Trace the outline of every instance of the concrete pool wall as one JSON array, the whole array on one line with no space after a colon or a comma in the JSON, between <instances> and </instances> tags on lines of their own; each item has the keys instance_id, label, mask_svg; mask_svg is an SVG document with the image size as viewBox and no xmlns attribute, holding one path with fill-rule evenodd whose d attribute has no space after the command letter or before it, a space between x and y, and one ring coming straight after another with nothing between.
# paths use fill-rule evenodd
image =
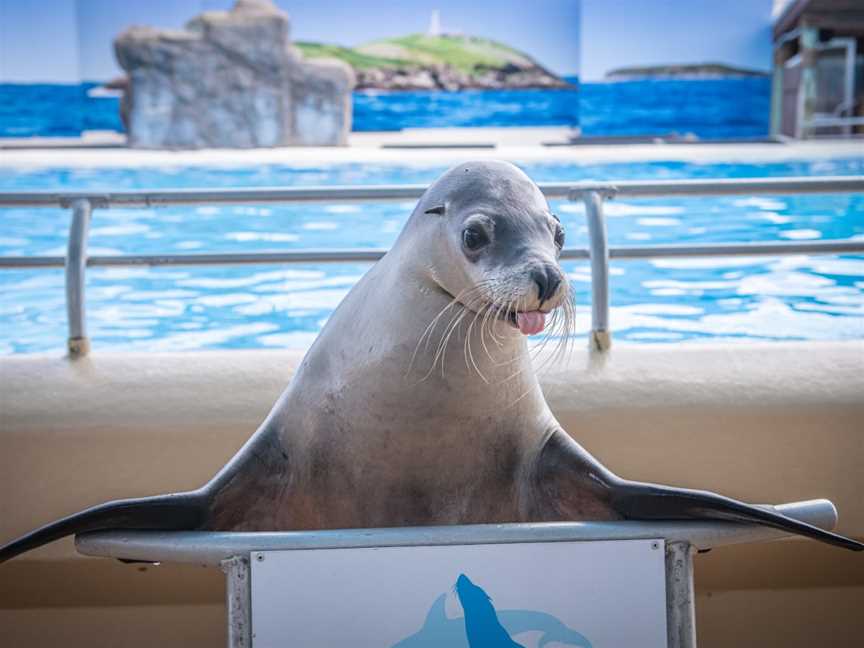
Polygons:
<instances>
[{"instance_id":1,"label":"concrete pool wall","mask_svg":"<svg viewBox=\"0 0 864 648\"><path fill-rule=\"evenodd\" d=\"M619 345L603 356L577 350L567 364L556 365L540 375L545 394L563 427L612 469L628 477L719 491L752 502L781 502L826 497L838 506L841 532L864 539L864 470L864 341L716 345ZM284 351L238 351L165 354L109 354L97 353L73 362L61 357L20 355L0 358L0 539L5 540L55 518L108 499L194 488L207 480L253 432L289 380L303 353ZM209 645L224 641L223 580L219 571L193 567L125 565L76 555L68 538L0 566L0 622L7 645ZM864 557L799 538L775 543L722 548L696 558L698 632L702 646L824 645L853 646L864 634Z\"/></svg>"}]
</instances>

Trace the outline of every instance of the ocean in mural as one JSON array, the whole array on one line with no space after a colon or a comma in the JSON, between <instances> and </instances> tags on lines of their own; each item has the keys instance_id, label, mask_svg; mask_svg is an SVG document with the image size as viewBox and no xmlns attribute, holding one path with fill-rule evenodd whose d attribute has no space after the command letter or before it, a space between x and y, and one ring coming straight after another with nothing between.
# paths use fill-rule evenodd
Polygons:
<instances>
[{"instance_id":1,"label":"ocean in mural","mask_svg":"<svg viewBox=\"0 0 864 648\"><path fill-rule=\"evenodd\" d=\"M392 91L370 90L354 92L354 131L369 131L440 127L580 126L585 135L636 135L691 134L704 139L753 138L767 136L769 123L770 81L767 77L749 78L683 79L652 79L582 84L571 89L533 89L434 91ZM122 130L118 98L89 96L96 83L78 85L0 84L0 137L77 136L86 130Z\"/></svg>"}]
</instances>

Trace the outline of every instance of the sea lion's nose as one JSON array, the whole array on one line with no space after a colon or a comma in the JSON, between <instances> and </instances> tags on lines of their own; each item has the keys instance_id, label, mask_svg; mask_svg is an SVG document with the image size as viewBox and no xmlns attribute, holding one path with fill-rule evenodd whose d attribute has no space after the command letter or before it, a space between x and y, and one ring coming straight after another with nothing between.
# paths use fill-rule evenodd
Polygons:
<instances>
[{"instance_id":1,"label":"sea lion's nose","mask_svg":"<svg viewBox=\"0 0 864 648\"><path fill-rule=\"evenodd\" d=\"M560 273L556 269L549 266L544 266L532 269L531 277L538 289L538 298L541 303L546 301L555 295L562 280Z\"/></svg>"}]
</instances>

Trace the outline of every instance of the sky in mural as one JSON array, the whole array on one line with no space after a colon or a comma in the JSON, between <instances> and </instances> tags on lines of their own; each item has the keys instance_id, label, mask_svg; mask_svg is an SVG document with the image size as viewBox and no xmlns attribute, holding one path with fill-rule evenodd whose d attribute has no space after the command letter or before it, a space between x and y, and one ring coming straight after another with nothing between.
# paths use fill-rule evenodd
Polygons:
<instances>
[{"instance_id":1,"label":"sky in mural","mask_svg":"<svg viewBox=\"0 0 864 648\"><path fill-rule=\"evenodd\" d=\"M585 81L601 80L608 71L618 67L689 63L717 62L735 66L767 71L771 64L771 0L614 0L582 0L582 35L581 76Z\"/></svg>"},{"instance_id":2,"label":"sky in mural","mask_svg":"<svg viewBox=\"0 0 864 648\"><path fill-rule=\"evenodd\" d=\"M376 39L427 31L433 10L439 10L442 31L481 36L494 39L526 52L558 74L573 75L579 72L579 0L473 0L414 0L398 3L387 0L366 0L355 2L340 0L295 1L280 0L276 3L290 14L292 25L292 37L296 40L318 41L353 46ZM0 0L0 81L42 81L75 82L81 80L105 80L120 75L111 48L112 37L132 23L179 29L190 18L204 10L225 9L234 4L232 0L28 0Z\"/></svg>"},{"instance_id":3,"label":"sky in mural","mask_svg":"<svg viewBox=\"0 0 864 648\"><path fill-rule=\"evenodd\" d=\"M592 0L414 0L397 4L389 0L366 0L348 3L343 0L277 0L277 4L291 15L293 38L352 46L375 39L427 31L432 10L439 10L443 31L490 37L525 51L559 75L581 75L586 81L602 79L607 71L620 66L714 61L764 70L770 66L770 44L771 0ZM44 81L75 82L82 79L105 80L120 74L112 54L112 38L130 23L176 28L201 11L229 8L232 0L0 0L0 81Z\"/></svg>"}]
</instances>

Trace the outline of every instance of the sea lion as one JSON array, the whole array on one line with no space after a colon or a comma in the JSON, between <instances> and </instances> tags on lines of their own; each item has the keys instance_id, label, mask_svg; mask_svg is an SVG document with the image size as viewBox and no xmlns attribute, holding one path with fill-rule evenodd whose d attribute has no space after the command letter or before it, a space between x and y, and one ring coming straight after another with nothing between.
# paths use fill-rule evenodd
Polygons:
<instances>
[{"instance_id":1,"label":"sea lion","mask_svg":"<svg viewBox=\"0 0 864 648\"><path fill-rule=\"evenodd\" d=\"M455 589L464 613L465 634L470 648L524 648L524 646L513 640L510 634L501 623L497 613L488 594L480 587L476 585L464 574L460 574L457 580Z\"/></svg>"},{"instance_id":2,"label":"sea lion","mask_svg":"<svg viewBox=\"0 0 864 648\"><path fill-rule=\"evenodd\" d=\"M854 550L864 549L862 543L764 509L715 494L624 480L602 465L561 428L546 403L535 375L525 336L568 321L570 312L569 287L558 262L565 234L538 187L518 168L506 162L470 162L447 171L423 195L391 250L356 284L330 318L277 403L255 434L208 484L192 492L105 503L44 526L0 549L0 561L69 534L98 529L182 529L268 531L445 524L635 519L644 520L718 519L761 523Z\"/></svg>"}]
</instances>

